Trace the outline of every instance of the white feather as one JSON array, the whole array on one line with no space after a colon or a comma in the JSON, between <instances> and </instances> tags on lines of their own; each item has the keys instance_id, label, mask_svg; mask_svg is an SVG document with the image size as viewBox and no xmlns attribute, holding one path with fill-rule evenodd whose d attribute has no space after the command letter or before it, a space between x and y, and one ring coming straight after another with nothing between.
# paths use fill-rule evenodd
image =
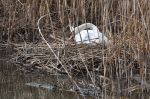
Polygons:
<instances>
[{"instance_id":1,"label":"white feather","mask_svg":"<svg viewBox=\"0 0 150 99\"><path fill-rule=\"evenodd\" d=\"M85 44L90 43L104 43L105 41L105 44L108 40L106 36L104 36L104 34L97 32L92 31L94 30L82 30L82 31L76 34L75 36L75 40L77 44L83 43L87 43Z\"/></svg>"},{"instance_id":2,"label":"white feather","mask_svg":"<svg viewBox=\"0 0 150 99\"><path fill-rule=\"evenodd\" d=\"M103 43L108 44L109 42L108 38L103 34L104 33L99 32L98 28L93 24L91 23L86 23L84 24L83 24L77 27L73 28L74 27L70 27L71 29L69 30L73 30L74 29L75 33L75 38L74 38L77 44L86 43L84 44L93 43Z\"/></svg>"}]
</instances>

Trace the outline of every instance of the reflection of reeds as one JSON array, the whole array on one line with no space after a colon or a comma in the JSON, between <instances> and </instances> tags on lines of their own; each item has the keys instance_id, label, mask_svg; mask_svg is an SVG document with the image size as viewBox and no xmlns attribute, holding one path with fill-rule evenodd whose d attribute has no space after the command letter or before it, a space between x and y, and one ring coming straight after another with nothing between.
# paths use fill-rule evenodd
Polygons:
<instances>
[{"instance_id":1,"label":"reflection of reeds","mask_svg":"<svg viewBox=\"0 0 150 99\"><path fill-rule=\"evenodd\" d=\"M81 69L81 62L82 65L89 74L93 83L94 83L94 76L93 72L89 71L86 66L88 66L93 69L96 63L95 59L102 62L97 65L97 68L105 78L106 77L112 78L114 75L121 79L122 76L129 79L130 77L135 75L132 73L137 73L144 79L148 79L149 75L149 55L150 49L149 45L150 33L149 29L150 25L150 2L147 0L1 0L0 5L1 5L0 9L1 11L0 28L3 33L1 36L1 40L5 40L10 42L27 41L35 41L40 38L39 33L37 27L37 22L40 17L44 15L49 15L40 20L40 24L39 25L43 34L44 38L48 41L52 43L57 43L57 40L62 43L68 44L65 42L61 42L61 40L66 40L70 32L66 30L69 23L69 20L77 26L85 22L90 22L98 26L99 29L103 32L113 41L113 45L105 49L100 46L95 47L91 46L86 46L82 45L74 47L67 45L62 53L60 61L64 62L64 66L66 63L66 69L72 65L70 61L74 60L74 66L80 67L77 69ZM87 62L90 58L90 63ZM133 69L139 69L136 71ZM53 38L57 38L56 40Z\"/></svg>"}]
</instances>

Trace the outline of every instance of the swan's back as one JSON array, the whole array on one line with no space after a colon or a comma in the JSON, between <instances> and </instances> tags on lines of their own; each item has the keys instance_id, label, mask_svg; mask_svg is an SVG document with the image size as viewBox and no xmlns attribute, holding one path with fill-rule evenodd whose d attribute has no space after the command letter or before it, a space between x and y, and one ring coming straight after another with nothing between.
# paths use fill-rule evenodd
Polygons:
<instances>
[{"instance_id":1,"label":"swan's back","mask_svg":"<svg viewBox=\"0 0 150 99\"><path fill-rule=\"evenodd\" d=\"M98 29L94 24L90 23L85 23L80 25L76 27L75 28L74 30L75 34L76 34L82 31L83 30L87 29L99 31Z\"/></svg>"}]
</instances>

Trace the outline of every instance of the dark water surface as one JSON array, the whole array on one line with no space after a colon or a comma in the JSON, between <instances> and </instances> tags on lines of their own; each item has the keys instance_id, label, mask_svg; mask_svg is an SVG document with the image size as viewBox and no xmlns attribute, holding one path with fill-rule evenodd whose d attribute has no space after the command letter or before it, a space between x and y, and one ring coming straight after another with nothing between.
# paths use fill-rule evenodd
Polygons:
<instances>
[{"instance_id":1,"label":"dark water surface","mask_svg":"<svg viewBox=\"0 0 150 99\"><path fill-rule=\"evenodd\" d=\"M2 60L1 58L0 63L0 95L0 99L82 99L84 98L80 95L73 92L57 90L49 90L46 88L39 88L26 85L29 82L45 83L50 84L55 83L56 80L55 77L50 77L49 75L49 78L42 76L28 75L22 75L24 74L20 72L15 65L10 62L6 61L8 60ZM93 98L87 97L85 98L90 99L92 99Z\"/></svg>"}]
</instances>

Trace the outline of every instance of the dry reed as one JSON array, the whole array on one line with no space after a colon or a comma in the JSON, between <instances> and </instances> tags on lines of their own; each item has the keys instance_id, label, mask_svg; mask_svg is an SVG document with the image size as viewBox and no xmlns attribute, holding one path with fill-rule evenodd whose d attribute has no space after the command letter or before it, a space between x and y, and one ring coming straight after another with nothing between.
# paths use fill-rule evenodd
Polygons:
<instances>
[{"instance_id":1,"label":"dry reed","mask_svg":"<svg viewBox=\"0 0 150 99\"><path fill-rule=\"evenodd\" d=\"M142 80L149 80L150 50L149 44L150 42L150 17L150 4L149 0L42 0L1 0L0 3L1 7L0 8L1 12L0 27L2 34L0 40L7 43L34 42L41 41L38 29L40 28L40 32L44 39L47 44L53 53L58 52L58 55L54 54L57 61L52 67L59 70L56 66L60 63L67 74L68 73L71 79L70 73L75 70L81 72L81 70L86 71L93 85L96 86L99 84L104 87L104 93L107 89L106 85L107 86L111 86L112 91L114 87L113 82L114 77L118 79L117 81L119 84L121 79L126 79L126 86L123 87L123 89L131 92L132 80L135 74L139 74ZM68 25L70 20L75 26L77 26L86 22L90 22L98 26L101 32L103 32L114 42L110 47L104 48L101 46L80 45L72 44L66 40L69 36L69 30ZM53 52L55 48L51 48L51 44L56 44L57 51ZM58 48L58 43L64 47L62 48ZM99 71L99 74L95 76L95 71ZM122 91L121 85L118 85L119 90ZM40 18L40 23L37 28L37 23ZM53 61L48 60L47 64ZM41 16L46 16L41 19ZM124 93L127 94L128 92ZM109 80L106 79L109 78Z\"/></svg>"}]
</instances>

